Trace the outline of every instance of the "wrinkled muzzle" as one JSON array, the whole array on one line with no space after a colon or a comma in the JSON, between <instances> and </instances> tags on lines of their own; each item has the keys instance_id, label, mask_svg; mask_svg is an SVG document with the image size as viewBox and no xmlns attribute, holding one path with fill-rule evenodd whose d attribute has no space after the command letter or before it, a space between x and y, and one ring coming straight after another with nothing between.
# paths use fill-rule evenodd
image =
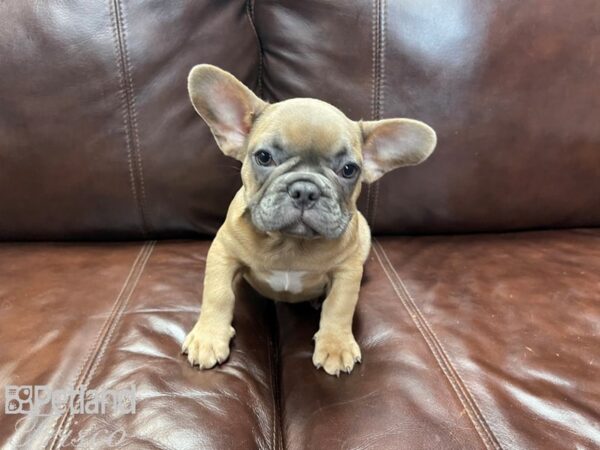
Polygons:
<instances>
[{"instance_id":1,"label":"wrinkled muzzle","mask_svg":"<svg viewBox=\"0 0 600 450\"><path fill-rule=\"evenodd\" d=\"M263 187L249 203L249 207L253 224L260 230L267 232L279 232L305 238L324 237L330 239L335 239L341 236L345 230L351 217L339 188L330 180L323 175L311 172L294 171L282 174L272 180L268 180Z\"/></svg>"}]
</instances>

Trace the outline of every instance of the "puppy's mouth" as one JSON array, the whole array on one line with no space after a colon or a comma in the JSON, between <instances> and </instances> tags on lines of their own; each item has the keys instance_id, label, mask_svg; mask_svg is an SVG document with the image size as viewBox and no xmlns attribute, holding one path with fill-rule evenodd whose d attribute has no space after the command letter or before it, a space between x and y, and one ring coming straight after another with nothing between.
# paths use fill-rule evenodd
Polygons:
<instances>
[{"instance_id":1,"label":"puppy's mouth","mask_svg":"<svg viewBox=\"0 0 600 450\"><path fill-rule=\"evenodd\" d=\"M326 207L306 210L299 209L285 203L271 206L260 204L250 209L251 220L255 227L264 232L277 232L287 236L306 239L315 239L319 238L334 239L339 238L346 229L351 217L351 213L338 211L332 215Z\"/></svg>"},{"instance_id":2,"label":"puppy's mouth","mask_svg":"<svg viewBox=\"0 0 600 450\"><path fill-rule=\"evenodd\" d=\"M351 213L334 187L325 177L309 173L289 173L279 177L266 187L247 203L252 222L256 228L264 232L276 232L288 236L306 239L324 238L329 239L337 239L343 234L351 218Z\"/></svg>"},{"instance_id":3,"label":"puppy's mouth","mask_svg":"<svg viewBox=\"0 0 600 450\"><path fill-rule=\"evenodd\" d=\"M280 230L281 233L287 235L294 237L298 237L306 239L314 239L320 237L319 233L303 220L303 214L300 214L299 218L293 223L285 227Z\"/></svg>"}]
</instances>

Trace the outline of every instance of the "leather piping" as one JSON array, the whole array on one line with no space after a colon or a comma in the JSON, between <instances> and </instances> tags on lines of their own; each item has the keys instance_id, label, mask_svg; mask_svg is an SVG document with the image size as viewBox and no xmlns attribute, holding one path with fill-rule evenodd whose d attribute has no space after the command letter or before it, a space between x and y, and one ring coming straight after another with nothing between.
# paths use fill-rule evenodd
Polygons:
<instances>
[{"instance_id":1,"label":"leather piping","mask_svg":"<svg viewBox=\"0 0 600 450\"><path fill-rule=\"evenodd\" d=\"M254 0L247 0L246 5L246 11L249 21L257 42L258 50L258 58L257 81L256 92L259 97L263 99L263 64L264 66L263 57L263 50L262 43L255 25L254 18L254 14L255 4Z\"/></svg>"},{"instance_id":2,"label":"leather piping","mask_svg":"<svg viewBox=\"0 0 600 450\"><path fill-rule=\"evenodd\" d=\"M126 38L127 29L121 0L109 0L109 6L117 66L119 78L121 105L122 110L129 170L131 191L139 212L141 228L144 235L148 235L148 223L145 206L146 202L146 196L140 142L138 128L135 93L130 61Z\"/></svg>"},{"instance_id":3,"label":"leather piping","mask_svg":"<svg viewBox=\"0 0 600 450\"><path fill-rule=\"evenodd\" d=\"M386 4L386 0L373 0L372 7L372 81L371 120L377 120L381 119L383 112L384 72L385 56L385 33L386 15L387 9ZM368 222L373 229L374 227L379 190L379 181L367 185L366 215Z\"/></svg>"},{"instance_id":4,"label":"leather piping","mask_svg":"<svg viewBox=\"0 0 600 450\"><path fill-rule=\"evenodd\" d=\"M136 257L121 289L117 296L107 319L96 336L94 343L89 349L82 363L74 380L71 384L74 391L83 386L88 386L97 368L101 361L133 293L155 246L156 241L149 241L143 245ZM62 441L70 434L70 429L73 419L72 411L67 410L57 420L53 426L56 430L47 446L50 450L60 449L66 444Z\"/></svg>"},{"instance_id":5,"label":"leather piping","mask_svg":"<svg viewBox=\"0 0 600 450\"><path fill-rule=\"evenodd\" d=\"M471 393L459 373L453 365L447 353L433 330L417 306L402 280L391 263L382 245L374 238L373 250L379 262L395 292L414 323L459 400L486 448L490 449L501 450L501 445L492 431Z\"/></svg>"}]
</instances>

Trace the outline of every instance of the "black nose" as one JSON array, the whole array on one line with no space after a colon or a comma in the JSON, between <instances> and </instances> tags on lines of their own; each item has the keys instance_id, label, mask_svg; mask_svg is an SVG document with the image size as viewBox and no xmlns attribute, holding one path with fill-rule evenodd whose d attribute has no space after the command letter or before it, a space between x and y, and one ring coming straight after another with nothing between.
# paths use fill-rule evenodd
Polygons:
<instances>
[{"instance_id":1,"label":"black nose","mask_svg":"<svg viewBox=\"0 0 600 450\"><path fill-rule=\"evenodd\" d=\"M313 183L308 181L295 181L288 186L288 193L297 208L309 209L314 205L321 195L320 189Z\"/></svg>"}]
</instances>

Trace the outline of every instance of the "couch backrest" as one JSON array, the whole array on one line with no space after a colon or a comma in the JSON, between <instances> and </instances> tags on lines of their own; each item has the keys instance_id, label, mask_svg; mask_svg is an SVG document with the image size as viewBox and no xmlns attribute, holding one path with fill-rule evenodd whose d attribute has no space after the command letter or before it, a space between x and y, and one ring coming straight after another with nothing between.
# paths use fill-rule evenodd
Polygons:
<instances>
[{"instance_id":1,"label":"couch backrest","mask_svg":"<svg viewBox=\"0 0 600 450\"><path fill-rule=\"evenodd\" d=\"M240 185L237 166L218 151L209 131L193 109L187 95L186 76L193 65L206 61L228 69L251 87L258 86L259 47L244 1L214 1L180 0L36 2L9 0L0 2L0 238L9 239L140 238L153 235L166 236L213 233L222 221L227 203Z\"/></svg>"},{"instance_id":2,"label":"couch backrest","mask_svg":"<svg viewBox=\"0 0 600 450\"><path fill-rule=\"evenodd\" d=\"M232 72L271 102L297 96L319 97L336 105L353 118L413 117L431 124L438 133L438 149L424 165L395 171L365 190L359 204L377 233L423 233L483 231L600 225L600 38L598 34L600 2L583 0L576 7L560 0L515 1L473 0L431 1L387 0L292 0L220 1L194 0L94 1L37 3L8 0L0 3L0 239L45 239L174 237L195 234L213 234L223 218L229 201L239 185L237 163L222 156L186 97L185 77L192 65L207 61Z\"/></svg>"}]
</instances>

